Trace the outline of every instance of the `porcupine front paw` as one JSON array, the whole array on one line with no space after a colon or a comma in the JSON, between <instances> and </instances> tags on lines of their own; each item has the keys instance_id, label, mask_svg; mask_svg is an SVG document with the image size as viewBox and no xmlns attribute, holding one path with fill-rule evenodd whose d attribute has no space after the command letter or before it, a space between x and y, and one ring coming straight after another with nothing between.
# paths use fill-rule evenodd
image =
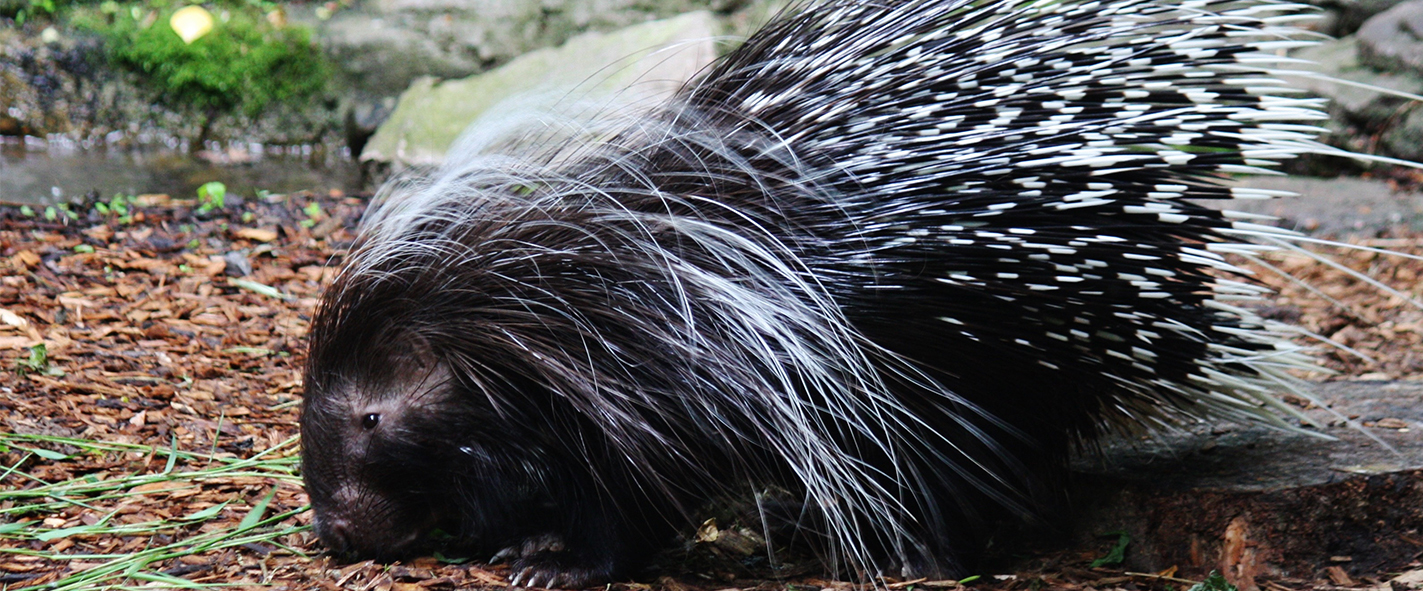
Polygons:
<instances>
[{"instance_id":1,"label":"porcupine front paw","mask_svg":"<svg viewBox=\"0 0 1423 591\"><path fill-rule=\"evenodd\" d=\"M494 563L508 561L512 570L509 582L512 587L530 587L578 589L607 582L611 577L614 568L611 560L568 549L562 537L555 534L541 534L527 538L498 552L489 562Z\"/></svg>"}]
</instances>

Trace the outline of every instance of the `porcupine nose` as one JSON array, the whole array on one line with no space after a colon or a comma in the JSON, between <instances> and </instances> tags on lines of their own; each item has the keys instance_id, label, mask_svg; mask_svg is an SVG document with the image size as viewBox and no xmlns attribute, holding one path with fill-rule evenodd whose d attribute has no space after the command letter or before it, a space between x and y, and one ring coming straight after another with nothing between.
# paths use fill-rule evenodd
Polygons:
<instances>
[{"instance_id":1,"label":"porcupine nose","mask_svg":"<svg viewBox=\"0 0 1423 591\"><path fill-rule=\"evenodd\" d=\"M346 518L335 517L322 520L318 528L318 535L334 554L348 554L352 549L352 525Z\"/></svg>"}]
</instances>

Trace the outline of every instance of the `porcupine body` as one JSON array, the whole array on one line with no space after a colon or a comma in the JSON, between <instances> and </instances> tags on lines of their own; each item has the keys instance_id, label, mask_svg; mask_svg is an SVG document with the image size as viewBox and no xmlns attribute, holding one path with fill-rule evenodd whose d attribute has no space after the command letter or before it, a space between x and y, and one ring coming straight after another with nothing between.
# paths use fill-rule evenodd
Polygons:
<instances>
[{"instance_id":1,"label":"porcupine body","mask_svg":"<svg viewBox=\"0 0 1423 591\"><path fill-rule=\"evenodd\" d=\"M1295 99L1266 75L1289 40L1297 5L1263 0L1020 2L838 0L804 7L761 31L666 103L607 137L460 159L373 207L352 255L313 319L303 412L304 471L320 537L337 552L386 558L409 552L435 526L514 562L517 584L577 587L625 573L661 544L707 499L772 486L804 495L807 529L822 532L842 563L862 572L938 576L964 573L996 518L1035 511L1054 496L1069 447L1101 433L1205 416L1276 421L1272 391L1291 386L1282 370L1305 361L1262 320L1231 302L1258 294L1219 256L1266 230L1189 200L1270 195L1221 185L1222 178L1313 149L1314 101Z\"/></svg>"}]
</instances>

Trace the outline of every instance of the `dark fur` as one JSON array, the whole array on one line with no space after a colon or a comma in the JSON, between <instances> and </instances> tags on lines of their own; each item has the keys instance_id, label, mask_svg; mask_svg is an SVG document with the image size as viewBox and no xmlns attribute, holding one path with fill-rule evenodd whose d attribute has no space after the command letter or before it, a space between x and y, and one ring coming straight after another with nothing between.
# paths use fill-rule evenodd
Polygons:
<instances>
[{"instance_id":1,"label":"dark fur","mask_svg":"<svg viewBox=\"0 0 1423 591\"><path fill-rule=\"evenodd\" d=\"M732 282L767 270L739 268L671 230L642 228L571 209L549 209L518 204L491 205L488 226L460 227L459 235L472 260L449 265L446 252L380 261L362 273L345 273L330 290L313 325L303 424L306 472L320 536L339 552L388 558L419 546L407 533L439 524L488 552L556 539L563 551L516 554L515 567L545 573L534 581L552 586L580 586L626 572L713 496L749 493L768 483L799 490L792 467L755 435L764 427L741 416L761 411L746 391L763 387L764 374L776 371L738 353L739 317L646 251L648 238L667 256ZM928 425L906 425L894 436L914 443L897 465L853 433L832 433L836 444L862 450L861 460L887 475L908 468L919 481L889 490L907 503L920 502L927 527L914 523L913 546L900 550L869 521L857 524L879 560L906 556L911 573L939 574L960 571L959 553L968 552L985 522L974 514L1001 511L1003 499L1026 508L1022 492L1035 483L1024 475L1049 476L1060 452L1030 469L1008 447L1029 448L1029 440L961 402L903 376L889 390L947 436L916 432ZM672 215L697 216L756 240L776 240L755 226L777 224L775 207L800 207L788 196L808 190L787 184L776 192L779 203L755 203L767 194L745 192L745 163L726 162L725 146L665 145L632 167L700 171L666 179L659 189L673 195L707 192L706 179L723 179L723 196L742 191L739 213L685 209ZM609 156L569 176L595 179L608 195L586 197L589 203L612 200L629 210L664 215L669 203L649 194ZM882 351L874 362L891 378L908 363ZM1066 429L1053 443L1030 441L1032 450L1066 450ZM909 347L922 336L909 329L884 340ZM342 486L357 492L361 502L341 502L335 496ZM755 168L791 174L785 165L767 160ZM805 210L824 209L819 196L804 194ZM360 426L370 413L383 414L375 430ZM806 245L825 242L808 231L799 230ZM789 299L812 298L785 285ZM684 137L702 139L705 123ZM829 269L798 271L829 278ZM827 229L849 221L823 221ZM687 291L685 302L668 298Z\"/></svg>"},{"instance_id":2,"label":"dark fur","mask_svg":"<svg viewBox=\"0 0 1423 591\"><path fill-rule=\"evenodd\" d=\"M387 558L418 550L424 534L438 525L467 546L512 559L519 584L576 587L627 574L711 498L778 487L806 499L805 531L823 531L831 559L860 572L931 576L962 575L1000 517L1054 507L1069 447L1107 428L1187 415L1267 416L1249 395L1227 405L1204 393L1230 389L1229 380L1274 384L1275 339L1252 314L1217 310L1203 244L1225 242L1232 224L1217 212L1156 191L1203 199L1228 197L1211 174L1245 162L1238 153L1214 151L1179 167L1151 152L1172 129L1115 118L1117 88L1083 91L1081 124L1044 137L1036 124L1061 107L1030 94L1004 96L1025 106L1018 120L973 105L986 91L956 99L971 78L926 79L920 55L900 56L890 40L908 31L954 30L971 4L893 2L867 13L877 24L862 30L831 15L860 5L847 0L773 24L662 108L607 141L455 166L384 204L314 319L302 422L305 473L319 536L338 553ZM1032 194L999 160L1032 161L1043 144L1077 145L1116 133L1143 159L1116 172L1070 163L1029 171L1051 182ZM1008 117L984 142L930 144L908 116L884 119L902 144L888 145L859 119L927 107L981 126ZM1110 21L1088 9L1059 31L1093 47ZM983 80L1013 76L973 62L977 45L931 46ZM840 70L866 55L901 66L880 86ZM1237 88L1205 81L1225 105L1248 111L1256 100ZM1024 44L1025 55L1074 65L1099 58L1051 51ZM996 23L1004 39L1031 39L1027 17ZM1102 182L1119 191L1101 203L1071 201ZM1191 102L1154 90L1153 107L1168 112ZM1140 26L1144 35L1187 24L1190 14ZM1075 94L1063 68L1035 73ZM1233 46L1200 63L1228 63L1245 48ZM1147 45L1137 59L1184 59ZM830 65L807 66L827 51L849 51ZM856 110L825 120L827 109L850 103ZM1165 204L1184 222L1141 208ZM756 92L789 99L757 107ZM1226 133L1249 127L1221 115ZM884 149L920 150L886 160ZM814 46L830 30L839 43ZM1208 148L1234 141L1207 135ZM1009 236L1027 227L1030 242Z\"/></svg>"}]
</instances>

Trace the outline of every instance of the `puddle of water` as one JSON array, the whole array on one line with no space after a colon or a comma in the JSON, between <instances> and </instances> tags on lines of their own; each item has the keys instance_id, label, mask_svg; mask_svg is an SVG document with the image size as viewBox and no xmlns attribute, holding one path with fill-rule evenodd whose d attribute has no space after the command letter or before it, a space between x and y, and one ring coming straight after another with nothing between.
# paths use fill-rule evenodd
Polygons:
<instances>
[{"instance_id":1,"label":"puddle of water","mask_svg":"<svg viewBox=\"0 0 1423 591\"><path fill-rule=\"evenodd\" d=\"M96 192L105 200L119 193L130 195L161 193L180 198L195 196L198 186L217 180L227 185L229 193L251 197L259 190L284 193L303 190L322 191L337 189L349 194L362 190L358 166L347 156L311 146L277 149L255 145L193 155L179 149L163 147L148 147L136 149L57 147L32 139L5 138L0 144L0 203L38 205L74 201L91 192Z\"/></svg>"}]
</instances>

